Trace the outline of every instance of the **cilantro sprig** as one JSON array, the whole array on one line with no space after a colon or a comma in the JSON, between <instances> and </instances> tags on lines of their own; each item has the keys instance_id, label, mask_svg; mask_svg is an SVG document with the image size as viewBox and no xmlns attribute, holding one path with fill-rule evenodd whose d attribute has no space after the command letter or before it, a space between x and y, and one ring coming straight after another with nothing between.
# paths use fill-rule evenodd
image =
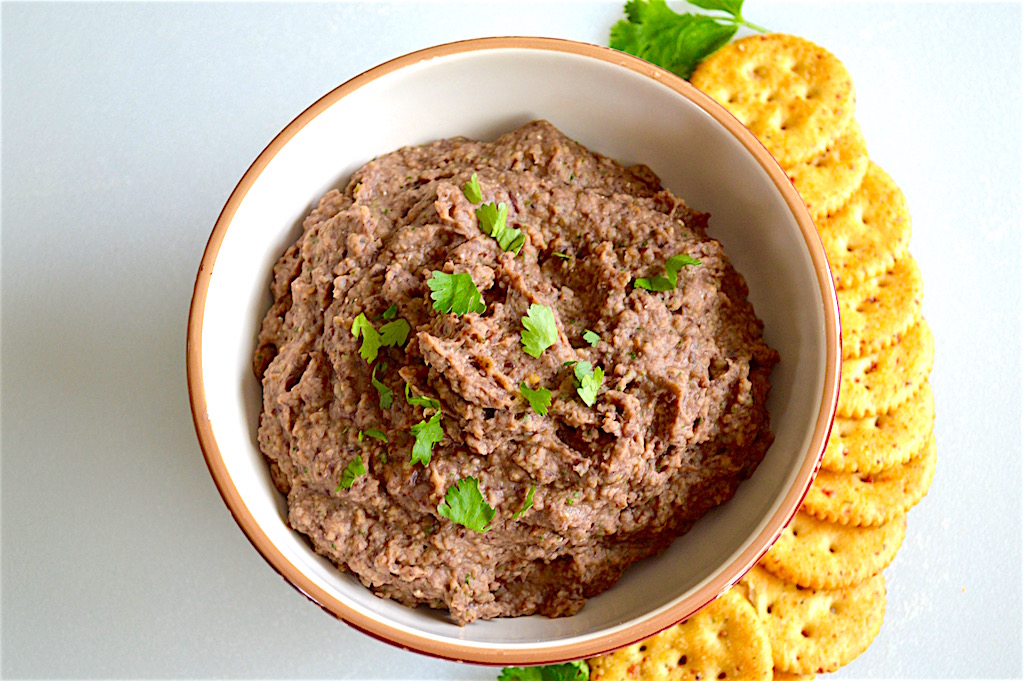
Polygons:
<instances>
[{"instance_id":1,"label":"cilantro sprig","mask_svg":"<svg viewBox=\"0 0 1024 681\"><path fill-rule=\"evenodd\" d=\"M449 274L435 270L427 283L431 291L430 297L434 301L432 309L444 313L453 313L460 316L472 312L482 314L486 308L471 275L467 273Z\"/></svg>"},{"instance_id":2,"label":"cilantro sprig","mask_svg":"<svg viewBox=\"0 0 1024 681\"><path fill-rule=\"evenodd\" d=\"M582 336L585 342L587 342L591 347L596 346L601 339L599 335L595 332L588 329L583 332Z\"/></svg>"},{"instance_id":3,"label":"cilantro sprig","mask_svg":"<svg viewBox=\"0 0 1024 681\"><path fill-rule=\"evenodd\" d=\"M381 347L399 347L405 344L411 329L409 323L403 319L397 319L383 325L379 331L367 318L364 313L360 313L353 321L351 332L356 339L362 338L362 342L359 352L360 356L369 363L374 363Z\"/></svg>"},{"instance_id":4,"label":"cilantro sprig","mask_svg":"<svg viewBox=\"0 0 1024 681\"><path fill-rule=\"evenodd\" d=\"M525 242L525 235L522 230L506 227L507 221L508 208L505 203L501 202L497 204L488 203L481 205L475 212L481 228L485 233L497 240L500 248L506 252L511 251L518 254Z\"/></svg>"},{"instance_id":5,"label":"cilantro sprig","mask_svg":"<svg viewBox=\"0 0 1024 681\"><path fill-rule=\"evenodd\" d=\"M470 180L463 184L462 189L464 195L469 202L475 204L482 202L482 192L477 173L475 171L472 175Z\"/></svg>"},{"instance_id":6,"label":"cilantro sprig","mask_svg":"<svg viewBox=\"0 0 1024 681\"><path fill-rule=\"evenodd\" d=\"M519 519L524 513L532 507L534 494L536 490L536 485L531 484L523 503L519 510L514 513L512 517L515 520Z\"/></svg>"},{"instance_id":7,"label":"cilantro sprig","mask_svg":"<svg viewBox=\"0 0 1024 681\"><path fill-rule=\"evenodd\" d=\"M437 506L438 513L453 522L478 532L484 532L490 529L490 524L495 514L495 509L488 504L480 491L477 479L469 475L449 487L444 498Z\"/></svg>"},{"instance_id":8,"label":"cilantro sprig","mask_svg":"<svg viewBox=\"0 0 1024 681\"><path fill-rule=\"evenodd\" d=\"M634 282L635 287L651 291L661 292L674 290L678 282L678 272L682 267L700 265L701 261L686 254L681 254L668 258L665 265L665 275L646 278L637 278Z\"/></svg>"},{"instance_id":9,"label":"cilantro sprig","mask_svg":"<svg viewBox=\"0 0 1024 681\"><path fill-rule=\"evenodd\" d=\"M424 396L418 396L412 395L410 385L406 382L405 393L405 397L408 404L412 406L419 406L425 408L437 410L440 408L440 403L437 399Z\"/></svg>"},{"instance_id":10,"label":"cilantro sprig","mask_svg":"<svg viewBox=\"0 0 1024 681\"><path fill-rule=\"evenodd\" d=\"M443 439L444 433L441 423L441 412L437 411L432 417L423 420L411 426L410 433L415 437L410 463L420 463L425 467L430 463L433 446Z\"/></svg>"},{"instance_id":11,"label":"cilantro sprig","mask_svg":"<svg viewBox=\"0 0 1024 681\"><path fill-rule=\"evenodd\" d=\"M588 362L579 362L574 365L573 369L577 384L577 393L587 406L592 406L595 404L597 395L604 378L604 371L600 366L594 367Z\"/></svg>"},{"instance_id":12,"label":"cilantro sprig","mask_svg":"<svg viewBox=\"0 0 1024 681\"><path fill-rule=\"evenodd\" d=\"M343 472L338 486L335 490L335 492L345 489L351 488L357 478L367 473L367 470L360 456L356 455L353 460L349 462Z\"/></svg>"},{"instance_id":13,"label":"cilantro sprig","mask_svg":"<svg viewBox=\"0 0 1024 681\"><path fill-rule=\"evenodd\" d=\"M587 662L583 660L578 660L565 663L528 667L504 667L498 677L498 681L589 681L590 671Z\"/></svg>"},{"instance_id":14,"label":"cilantro sprig","mask_svg":"<svg viewBox=\"0 0 1024 681\"><path fill-rule=\"evenodd\" d=\"M526 316L522 317L521 321L524 328L521 332L521 340L525 352L535 358L539 357L542 352L553 344L558 338L558 331L557 326L552 308L534 303L529 306Z\"/></svg>"},{"instance_id":15,"label":"cilantro sprig","mask_svg":"<svg viewBox=\"0 0 1024 681\"><path fill-rule=\"evenodd\" d=\"M531 389L524 380L519 386L520 392L527 400L534 412L543 416L547 415L552 399L552 394L551 390L545 388Z\"/></svg>"},{"instance_id":16,"label":"cilantro sprig","mask_svg":"<svg viewBox=\"0 0 1024 681\"><path fill-rule=\"evenodd\" d=\"M612 26L609 45L613 48L629 53L651 62L687 79L700 62L731 40L741 26L760 32L766 32L764 28L748 22L741 14L743 0L689 0L690 4L712 13L678 13L669 8L664 0L629 0L624 7L626 18Z\"/></svg>"},{"instance_id":17,"label":"cilantro sprig","mask_svg":"<svg viewBox=\"0 0 1024 681\"><path fill-rule=\"evenodd\" d=\"M377 378L377 372L381 367L381 363L375 365L371 374L371 383L378 392L379 398L379 405L382 410L389 409L393 402L393 390Z\"/></svg>"}]
</instances>

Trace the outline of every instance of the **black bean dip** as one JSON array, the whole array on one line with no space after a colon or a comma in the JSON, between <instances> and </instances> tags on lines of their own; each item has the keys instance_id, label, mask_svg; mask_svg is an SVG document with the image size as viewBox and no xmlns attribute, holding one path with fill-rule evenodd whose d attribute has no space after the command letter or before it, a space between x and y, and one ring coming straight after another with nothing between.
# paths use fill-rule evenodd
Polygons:
<instances>
[{"instance_id":1,"label":"black bean dip","mask_svg":"<svg viewBox=\"0 0 1024 681\"><path fill-rule=\"evenodd\" d=\"M630 564L661 551L709 510L727 501L760 463L773 439L765 404L777 353L765 344L742 277L733 269L719 242L705 235L709 216L689 207L644 166L626 167L583 147L544 121L535 121L488 143L457 138L401 149L375 159L357 171L342 191L330 190L303 223L301 235L274 266L271 288L273 301L259 334L253 367L264 388L258 440L277 488L287 497L290 526L307 536L313 548L381 597L447 610L454 622L537 613L553 617L575 614L589 598L611 587ZM436 273L470 275L484 309L460 314L436 310L428 282ZM491 517L484 527L454 521L440 511L450 491L471 480ZM523 320L532 305L549 307L558 333L537 358L524 352ZM505 251L474 213L482 203L505 204L507 228L521 230L521 248ZM365 358L366 332L357 338L352 329L359 314L374 330L404 319L408 334L380 346L372 360ZM668 259L688 257L670 291L646 290L637 281L665 275ZM581 396L580 366L603 370L604 376L590 405ZM532 406L521 388L552 391L545 416ZM429 459L412 457L417 438L433 419L435 438L425 438ZM475 173L481 194L474 203L465 188Z\"/></svg>"}]
</instances>

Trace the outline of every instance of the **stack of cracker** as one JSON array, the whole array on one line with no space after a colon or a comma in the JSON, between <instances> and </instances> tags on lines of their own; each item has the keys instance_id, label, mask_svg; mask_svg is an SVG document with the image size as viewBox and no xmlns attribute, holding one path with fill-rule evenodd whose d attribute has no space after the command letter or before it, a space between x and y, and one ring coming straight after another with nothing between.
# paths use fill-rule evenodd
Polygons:
<instances>
[{"instance_id":1,"label":"stack of cracker","mask_svg":"<svg viewBox=\"0 0 1024 681\"><path fill-rule=\"evenodd\" d=\"M885 171L869 159L866 144L854 116L854 87L846 67L833 55L816 45L792 35L751 36L731 43L700 63L690 81L725 106L761 140L794 182L815 221L833 271L839 299L843 347L842 379L836 419L819 472L799 512L772 548L736 587L686 622L641 643L590 661L593 680L686 678L799 678L836 670L864 652L882 627L886 592L882 570L891 563L905 536L907 512L926 495L935 469L934 404L928 380L934 356L933 337L922 315L923 282L918 266L909 252L910 215L902 192Z\"/></svg>"}]
</instances>

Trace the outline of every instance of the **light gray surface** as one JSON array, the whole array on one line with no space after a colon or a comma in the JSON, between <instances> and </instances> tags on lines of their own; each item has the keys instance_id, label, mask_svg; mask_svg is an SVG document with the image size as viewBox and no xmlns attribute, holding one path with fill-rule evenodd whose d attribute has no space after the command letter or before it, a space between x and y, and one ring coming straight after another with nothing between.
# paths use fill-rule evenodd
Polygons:
<instances>
[{"instance_id":1,"label":"light gray surface","mask_svg":"<svg viewBox=\"0 0 1024 681\"><path fill-rule=\"evenodd\" d=\"M495 670L427 659L371 640L321 612L275 574L239 532L209 477L192 430L184 372L185 326L194 274L217 213L249 163L288 121L330 88L383 60L438 42L494 34L540 34L604 43L621 3L516 3L307 5L11 4L2 5L2 351L0 676L16 677L292 677L494 679ZM882 633L867 652L835 676L843 678L1021 678L1021 621L1021 8L1019 4L794 4L750 1L745 14L756 23L808 37L840 56L859 89L857 114L873 157L907 193L914 221L913 251L926 283L925 313L936 336L935 390L940 464L929 496L910 515L906 542L887 575L889 604Z\"/></svg>"}]
</instances>

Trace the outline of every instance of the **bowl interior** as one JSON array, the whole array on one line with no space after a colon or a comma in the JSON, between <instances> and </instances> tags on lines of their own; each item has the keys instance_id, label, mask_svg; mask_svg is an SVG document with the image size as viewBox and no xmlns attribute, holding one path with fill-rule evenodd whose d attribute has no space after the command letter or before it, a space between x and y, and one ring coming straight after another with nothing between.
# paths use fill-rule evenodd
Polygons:
<instances>
[{"instance_id":1,"label":"bowl interior","mask_svg":"<svg viewBox=\"0 0 1024 681\"><path fill-rule=\"evenodd\" d=\"M213 233L200 272L190 325L189 371L197 431L218 487L246 534L277 570L329 610L373 634L425 652L475 661L532 663L591 654L652 634L707 602L742 574L769 544L795 510L815 469L831 418L836 324L817 264L796 193L779 191L789 182L751 137L740 137L717 120L728 116L683 82L617 52L560 41L502 39L445 46L390 62L336 89L297 118L256 161L232 195ZM272 264L299 233L300 222L327 189L344 184L351 173L372 157L400 147L457 135L489 139L536 118L544 118L584 145L625 163L644 162L693 207L711 213L710 234L719 239L749 286L752 303L765 324L767 342L780 351L769 404L776 440L760 467L729 503L712 512L660 556L633 566L615 587L590 601L577 616L559 619L533 617L477 622L461 628L427 608L412 609L381 599L313 553L302 537L287 527L285 503L274 487L254 439L262 395L250 365L259 323L270 303L269 283Z\"/></svg>"}]
</instances>

